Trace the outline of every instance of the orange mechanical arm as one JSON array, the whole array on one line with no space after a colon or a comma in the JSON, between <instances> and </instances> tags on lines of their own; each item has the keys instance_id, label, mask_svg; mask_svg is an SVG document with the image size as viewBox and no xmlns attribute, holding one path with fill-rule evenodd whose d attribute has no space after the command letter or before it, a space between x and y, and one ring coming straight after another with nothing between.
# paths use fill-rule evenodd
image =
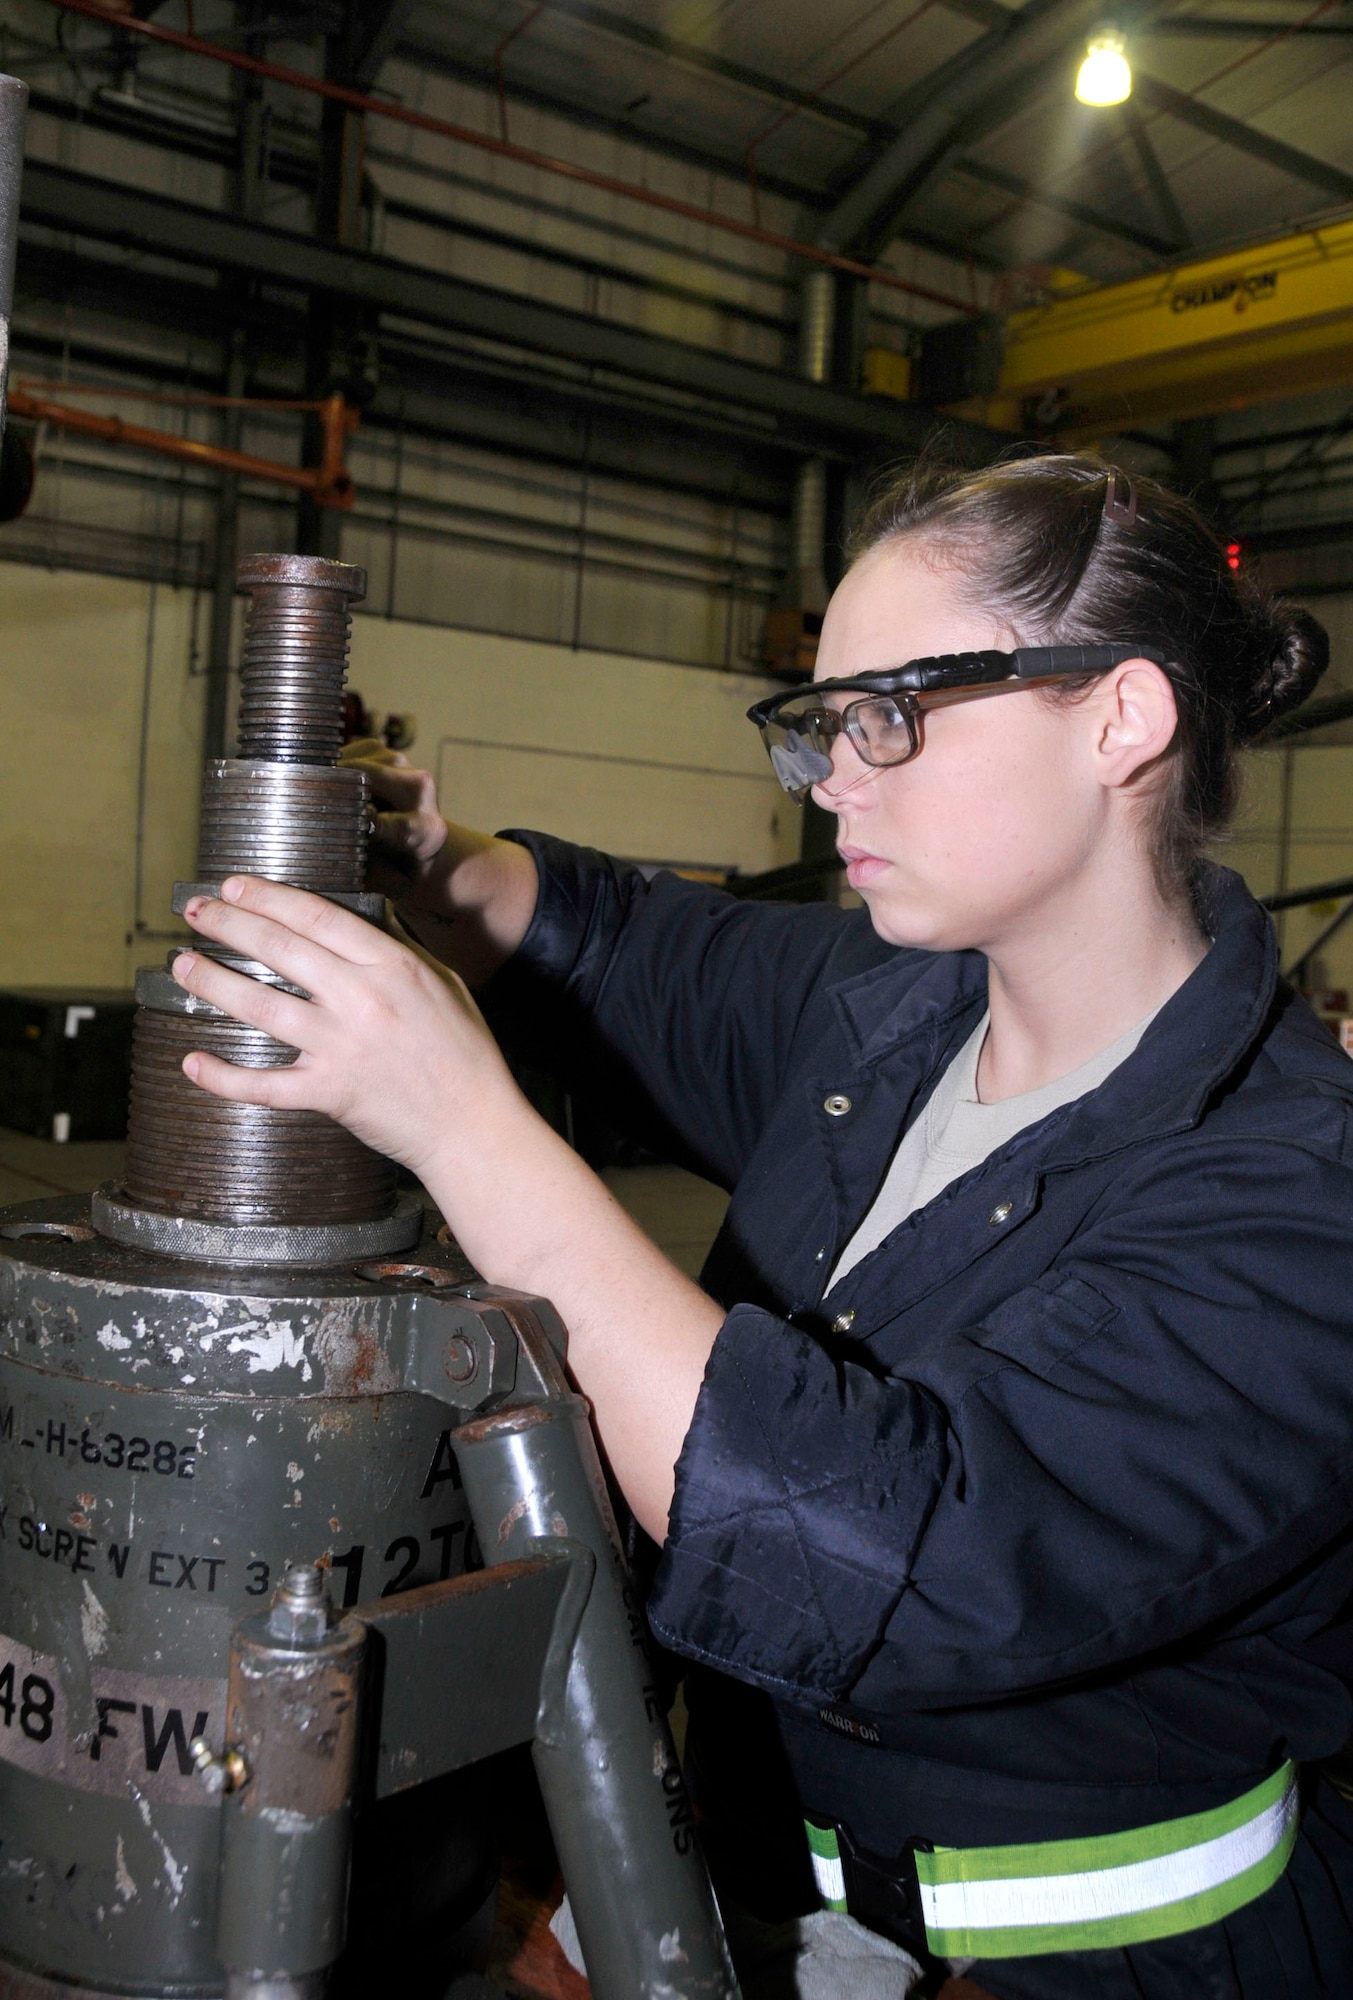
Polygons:
<instances>
[{"instance_id":1,"label":"orange mechanical arm","mask_svg":"<svg viewBox=\"0 0 1353 2000\"><path fill-rule=\"evenodd\" d=\"M321 462L317 468L297 467L127 423L120 418L76 409L33 394L16 384L8 394L8 409L13 416L52 424L112 444L123 445L243 476L278 483L310 494L317 505L345 509L353 507L355 485L344 464L345 439L359 427L359 416L336 391L316 405L324 432Z\"/></svg>"}]
</instances>

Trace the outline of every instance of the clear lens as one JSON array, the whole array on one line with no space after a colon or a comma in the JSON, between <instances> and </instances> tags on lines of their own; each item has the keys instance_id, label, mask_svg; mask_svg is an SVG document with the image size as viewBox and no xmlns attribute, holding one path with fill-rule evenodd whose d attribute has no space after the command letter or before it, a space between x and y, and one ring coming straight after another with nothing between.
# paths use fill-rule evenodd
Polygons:
<instances>
[{"instance_id":1,"label":"clear lens","mask_svg":"<svg viewBox=\"0 0 1353 2000\"><path fill-rule=\"evenodd\" d=\"M816 750L807 737L794 730L786 730L782 737L767 731L767 741L777 776L787 791L802 794L831 777L831 758L821 750Z\"/></svg>"},{"instance_id":2,"label":"clear lens","mask_svg":"<svg viewBox=\"0 0 1353 2000\"><path fill-rule=\"evenodd\" d=\"M849 703L839 712L808 696L778 708L772 718L760 725L775 772L785 790L801 800L814 785L826 782L832 775L832 744L839 735L847 732L858 755L869 765L884 766L905 762L914 754L917 746L909 713L893 697L875 697Z\"/></svg>"},{"instance_id":3,"label":"clear lens","mask_svg":"<svg viewBox=\"0 0 1353 2000\"><path fill-rule=\"evenodd\" d=\"M844 718L848 734L864 761L872 765L887 766L907 761L916 751L916 738L910 714L892 697L877 697L852 703L846 708Z\"/></svg>"},{"instance_id":4,"label":"clear lens","mask_svg":"<svg viewBox=\"0 0 1353 2000\"><path fill-rule=\"evenodd\" d=\"M826 746L823 731L814 727L795 727L773 722L763 727L763 734L776 775L786 791L801 799L813 785L830 778L832 770L830 751Z\"/></svg>"},{"instance_id":5,"label":"clear lens","mask_svg":"<svg viewBox=\"0 0 1353 2000\"><path fill-rule=\"evenodd\" d=\"M808 696L778 709L773 717L760 726L776 775L786 791L801 801L813 785L831 777L831 740L841 729L841 719Z\"/></svg>"}]
</instances>

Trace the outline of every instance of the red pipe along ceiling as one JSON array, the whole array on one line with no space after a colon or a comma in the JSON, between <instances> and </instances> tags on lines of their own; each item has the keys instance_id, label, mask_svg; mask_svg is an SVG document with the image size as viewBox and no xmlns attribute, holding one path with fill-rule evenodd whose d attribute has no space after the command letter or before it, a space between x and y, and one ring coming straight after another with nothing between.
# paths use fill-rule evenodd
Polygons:
<instances>
[{"instance_id":1,"label":"red pipe along ceiling","mask_svg":"<svg viewBox=\"0 0 1353 2000\"><path fill-rule=\"evenodd\" d=\"M51 0L51 4L129 34L133 34L344 105L366 115L415 128L730 234L964 314L977 314L981 309L971 302L915 283L886 270L595 171L346 87L98 4L98 0Z\"/></svg>"}]
</instances>

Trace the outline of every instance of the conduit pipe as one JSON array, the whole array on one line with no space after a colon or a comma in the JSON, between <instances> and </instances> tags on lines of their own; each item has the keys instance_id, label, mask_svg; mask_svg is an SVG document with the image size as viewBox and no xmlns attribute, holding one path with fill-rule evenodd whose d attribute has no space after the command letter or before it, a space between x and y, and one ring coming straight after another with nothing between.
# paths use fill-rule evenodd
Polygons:
<instances>
[{"instance_id":1,"label":"conduit pipe","mask_svg":"<svg viewBox=\"0 0 1353 2000\"><path fill-rule=\"evenodd\" d=\"M26 83L7 75L0 75L0 439L3 435L5 419L5 394L8 372L10 325L20 201L24 130L29 91Z\"/></svg>"},{"instance_id":2,"label":"conduit pipe","mask_svg":"<svg viewBox=\"0 0 1353 2000\"><path fill-rule=\"evenodd\" d=\"M49 0L57 8L85 16L123 34L133 34L344 105L349 109L421 130L635 202L914 297L922 298L966 316L981 310L970 301L917 284L883 268L841 255L838 251L805 242L518 145L317 76L313 76L96 4L96 0Z\"/></svg>"},{"instance_id":3,"label":"conduit pipe","mask_svg":"<svg viewBox=\"0 0 1353 2000\"><path fill-rule=\"evenodd\" d=\"M763 649L772 671L789 679L811 674L815 665L818 640L829 594L825 573L827 467L823 457L803 459L796 470L791 520L789 564L776 605L767 616ZM801 281L798 374L808 381L828 383L832 372L836 306L836 281L833 271L819 267L806 270Z\"/></svg>"},{"instance_id":4,"label":"conduit pipe","mask_svg":"<svg viewBox=\"0 0 1353 2000\"><path fill-rule=\"evenodd\" d=\"M818 457L802 461L796 475L792 522L792 600L799 610L820 615L826 608L828 596L824 558L826 523L826 461ZM799 355L799 373L806 379L820 384L830 381L836 304L836 282L832 271L818 268L807 271L802 280Z\"/></svg>"}]
</instances>

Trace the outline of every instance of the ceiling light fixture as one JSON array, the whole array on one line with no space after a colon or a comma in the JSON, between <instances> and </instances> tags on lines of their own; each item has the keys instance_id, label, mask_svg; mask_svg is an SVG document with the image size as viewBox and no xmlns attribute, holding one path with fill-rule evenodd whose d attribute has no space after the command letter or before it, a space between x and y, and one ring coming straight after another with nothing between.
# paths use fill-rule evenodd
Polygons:
<instances>
[{"instance_id":1,"label":"ceiling light fixture","mask_svg":"<svg viewBox=\"0 0 1353 2000\"><path fill-rule=\"evenodd\" d=\"M1081 103L1096 107L1109 107L1126 101L1131 94L1132 76L1126 56L1123 36L1115 30L1106 29L1092 37L1076 78L1075 95Z\"/></svg>"}]
</instances>

